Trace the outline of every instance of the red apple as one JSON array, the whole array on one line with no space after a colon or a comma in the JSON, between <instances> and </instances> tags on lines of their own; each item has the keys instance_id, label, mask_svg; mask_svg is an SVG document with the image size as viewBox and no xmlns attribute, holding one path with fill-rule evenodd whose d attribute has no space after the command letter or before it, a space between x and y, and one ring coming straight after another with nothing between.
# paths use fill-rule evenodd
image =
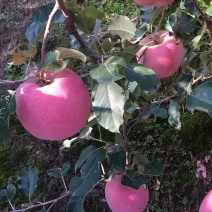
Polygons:
<instances>
[{"instance_id":1,"label":"red apple","mask_svg":"<svg viewBox=\"0 0 212 212\"><path fill-rule=\"evenodd\" d=\"M199 212L212 212L212 189L211 192L210 190L204 198L200 206Z\"/></svg>"},{"instance_id":2,"label":"red apple","mask_svg":"<svg viewBox=\"0 0 212 212\"><path fill-rule=\"evenodd\" d=\"M175 0L133 0L138 4L144 6L166 6L174 1Z\"/></svg>"},{"instance_id":3,"label":"red apple","mask_svg":"<svg viewBox=\"0 0 212 212\"><path fill-rule=\"evenodd\" d=\"M142 64L148 68L153 69L158 78L163 78L168 77L172 75L176 72L180 65L183 58L184 52L182 42L177 42L176 38L172 36L169 36L169 32L166 30L162 30L155 34L151 34L142 39L139 44L144 46L136 53L138 64Z\"/></svg>"},{"instance_id":4,"label":"red apple","mask_svg":"<svg viewBox=\"0 0 212 212\"><path fill-rule=\"evenodd\" d=\"M30 80L19 87L16 91L16 113L18 118L23 126L29 133L38 138L45 140L61 140L72 136L82 129L86 123L90 112L90 97L87 89L81 78L75 73L69 69L66 68L59 72L46 72L46 79L47 84L37 78Z\"/></svg>"},{"instance_id":5,"label":"red apple","mask_svg":"<svg viewBox=\"0 0 212 212\"><path fill-rule=\"evenodd\" d=\"M146 190L142 184L138 190L137 190L127 186L121 184L121 179L123 175L121 174L117 174L112 180L106 183L105 190L105 197L107 202L109 206L113 212L143 212L146 207L148 203L149 197L149 192L147 188Z\"/></svg>"}]
</instances>

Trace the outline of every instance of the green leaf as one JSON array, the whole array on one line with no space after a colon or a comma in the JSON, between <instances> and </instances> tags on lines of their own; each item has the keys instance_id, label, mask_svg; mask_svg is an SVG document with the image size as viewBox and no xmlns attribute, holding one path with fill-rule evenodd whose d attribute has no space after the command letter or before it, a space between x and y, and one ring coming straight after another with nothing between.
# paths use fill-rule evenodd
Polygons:
<instances>
[{"instance_id":1,"label":"green leaf","mask_svg":"<svg viewBox=\"0 0 212 212\"><path fill-rule=\"evenodd\" d=\"M102 20L104 17L105 16L103 12L100 11L96 8L92 6L89 6L83 9L79 12L77 14L72 12L74 21L78 29L79 29L83 32L87 34L93 34L94 29L96 25L96 21L97 19Z\"/></svg>"},{"instance_id":2,"label":"green leaf","mask_svg":"<svg viewBox=\"0 0 212 212\"><path fill-rule=\"evenodd\" d=\"M0 191L0 203L7 202L11 201L14 197L16 193L16 187L14 185L10 184L7 186L7 189L3 190Z\"/></svg>"},{"instance_id":3,"label":"green leaf","mask_svg":"<svg viewBox=\"0 0 212 212\"><path fill-rule=\"evenodd\" d=\"M42 69L47 70L55 71L59 71L65 68L66 66L66 62L60 59L60 52L57 50L56 50L48 52L45 56L45 60L44 63L42 67Z\"/></svg>"},{"instance_id":4,"label":"green leaf","mask_svg":"<svg viewBox=\"0 0 212 212\"><path fill-rule=\"evenodd\" d=\"M114 82L113 81L110 85L106 85L100 84L98 85L93 93L93 95L94 101L92 102L94 114L96 115L97 120L101 126L110 131L111 132L115 132L119 133L119 127L122 125L123 121L124 106L126 101L128 97L128 93L124 95L123 90L121 87Z\"/></svg>"},{"instance_id":5,"label":"green leaf","mask_svg":"<svg viewBox=\"0 0 212 212\"><path fill-rule=\"evenodd\" d=\"M62 167L60 168L56 168L48 170L47 173L49 176L53 176L53 177L62 179L67 174L70 169L70 167L71 167L69 163L63 163Z\"/></svg>"},{"instance_id":6,"label":"green leaf","mask_svg":"<svg viewBox=\"0 0 212 212\"><path fill-rule=\"evenodd\" d=\"M196 21L195 17L192 16L183 11L179 10L181 9L179 7L174 14L170 15L169 20L168 20L166 28L170 30L168 31L172 31L177 35L186 40L190 39L190 36L188 35L192 35L192 34L196 28Z\"/></svg>"},{"instance_id":7,"label":"green leaf","mask_svg":"<svg viewBox=\"0 0 212 212\"><path fill-rule=\"evenodd\" d=\"M88 191L94 187L99 180L102 174L101 162L105 159L106 154L106 150L104 149L96 149L89 157L83 165L80 170L82 175L81 177L73 177L70 182L69 187L69 189L72 193L73 191L72 196L84 196Z\"/></svg>"},{"instance_id":8,"label":"green leaf","mask_svg":"<svg viewBox=\"0 0 212 212\"><path fill-rule=\"evenodd\" d=\"M212 7L208 7L210 8L207 8L206 13L207 15L212 16Z\"/></svg>"},{"instance_id":9,"label":"green leaf","mask_svg":"<svg viewBox=\"0 0 212 212\"><path fill-rule=\"evenodd\" d=\"M21 172L18 177L19 182L18 184L18 188L23 190L25 195L29 196L29 197L33 195L34 193L34 191L37 186L38 174L38 170L35 168L23 168Z\"/></svg>"},{"instance_id":10,"label":"green leaf","mask_svg":"<svg viewBox=\"0 0 212 212\"><path fill-rule=\"evenodd\" d=\"M203 83L194 89L187 97L186 101L186 105L189 110L197 110L201 111L206 112L212 117L212 81L208 81Z\"/></svg>"},{"instance_id":11,"label":"green leaf","mask_svg":"<svg viewBox=\"0 0 212 212\"><path fill-rule=\"evenodd\" d=\"M156 117L161 117L163 119L167 118L168 116L167 110L166 109L159 106L153 105L151 107L151 113Z\"/></svg>"},{"instance_id":12,"label":"green leaf","mask_svg":"<svg viewBox=\"0 0 212 212\"><path fill-rule=\"evenodd\" d=\"M130 63L132 64L128 64L126 68L126 78L131 82L136 81L141 89L142 89L151 93L155 92L159 86L160 84L158 79L154 71L143 66L137 63Z\"/></svg>"},{"instance_id":13,"label":"green leaf","mask_svg":"<svg viewBox=\"0 0 212 212\"><path fill-rule=\"evenodd\" d=\"M0 117L0 146L3 146L5 142L7 142L9 139L11 135L11 130L9 129L7 121L3 118Z\"/></svg>"},{"instance_id":14,"label":"green leaf","mask_svg":"<svg viewBox=\"0 0 212 212\"><path fill-rule=\"evenodd\" d=\"M90 71L91 77L97 81L98 82L102 84L108 85L112 83L114 81L116 81L122 78L119 73L119 65L121 66L125 66L126 64L124 59L120 57L114 56L113 56L106 60L104 64L101 64L96 68Z\"/></svg>"},{"instance_id":15,"label":"green leaf","mask_svg":"<svg viewBox=\"0 0 212 212\"><path fill-rule=\"evenodd\" d=\"M49 3L44 5L43 5L37 8L34 12L32 16L33 20L33 22L38 23L44 23L48 21L50 13L51 13L53 9L55 4L53 3ZM65 21L65 19L62 12L60 11L58 11L54 16L53 20L51 21L54 23L61 23Z\"/></svg>"},{"instance_id":16,"label":"green leaf","mask_svg":"<svg viewBox=\"0 0 212 212\"><path fill-rule=\"evenodd\" d=\"M96 148L92 145L91 145L87 147L81 151L79 159L76 161L75 166L75 170L81 167L90 156L94 151L95 153Z\"/></svg>"},{"instance_id":17,"label":"green leaf","mask_svg":"<svg viewBox=\"0 0 212 212\"><path fill-rule=\"evenodd\" d=\"M179 130L181 129L180 115L179 108L180 108L179 104L175 101L171 101L169 106L168 111L169 116L168 121L173 127L174 125L176 129Z\"/></svg>"},{"instance_id":18,"label":"green leaf","mask_svg":"<svg viewBox=\"0 0 212 212\"><path fill-rule=\"evenodd\" d=\"M155 163L154 161L146 164L145 163L144 169L144 173L145 175L154 176L161 176L162 174L163 169L163 165L162 163L157 161Z\"/></svg>"},{"instance_id":19,"label":"green leaf","mask_svg":"<svg viewBox=\"0 0 212 212\"><path fill-rule=\"evenodd\" d=\"M122 51L114 52L111 54L115 56L119 56L123 58L124 58L127 64L130 63L130 62L135 56L137 52L141 47L142 46L136 45L131 45L129 46Z\"/></svg>"},{"instance_id":20,"label":"green leaf","mask_svg":"<svg viewBox=\"0 0 212 212\"><path fill-rule=\"evenodd\" d=\"M126 152L122 150L120 150L116 152L108 153L109 158L110 162L110 163L112 166L112 167L121 172L124 172L126 164Z\"/></svg>"},{"instance_id":21,"label":"green leaf","mask_svg":"<svg viewBox=\"0 0 212 212\"><path fill-rule=\"evenodd\" d=\"M123 176L121 182L121 184L126 185L124 186L128 186L134 189L139 189L140 186L146 184L146 180L144 176L140 175L139 176L126 173L128 174L124 175Z\"/></svg>"},{"instance_id":22,"label":"green leaf","mask_svg":"<svg viewBox=\"0 0 212 212\"><path fill-rule=\"evenodd\" d=\"M107 31L112 34L114 35L118 35L124 40L129 40L129 41L133 39L135 35L136 27L134 25L127 16L117 15L115 17L111 19L111 23L110 23Z\"/></svg>"},{"instance_id":23,"label":"green leaf","mask_svg":"<svg viewBox=\"0 0 212 212\"><path fill-rule=\"evenodd\" d=\"M40 32L43 31L44 31L43 25L44 26L48 20L49 16L53 9L54 5L54 3L50 3L42 6L35 10L32 17L33 19L33 21L26 31L26 36L31 45L36 45L36 44L38 41L38 39L36 38L40 37L40 38L44 35ZM52 21L52 23L60 23L65 21L65 19L61 11L58 11L55 15ZM41 37L41 33L42 35Z\"/></svg>"},{"instance_id":24,"label":"green leaf","mask_svg":"<svg viewBox=\"0 0 212 212\"><path fill-rule=\"evenodd\" d=\"M83 209L83 205L85 197L86 196L72 196L67 203L66 208L66 212L85 212L84 207Z\"/></svg>"},{"instance_id":25,"label":"green leaf","mask_svg":"<svg viewBox=\"0 0 212 212\"><path fill-rule=\"evenodd\" d=\"M142 20L142 23L150 24L154 22L154 21L161 12L164 9L161 7L145 6L146 7L142 7L141 12L141 16L140 16Z\"/></svg>"}]
</instances>

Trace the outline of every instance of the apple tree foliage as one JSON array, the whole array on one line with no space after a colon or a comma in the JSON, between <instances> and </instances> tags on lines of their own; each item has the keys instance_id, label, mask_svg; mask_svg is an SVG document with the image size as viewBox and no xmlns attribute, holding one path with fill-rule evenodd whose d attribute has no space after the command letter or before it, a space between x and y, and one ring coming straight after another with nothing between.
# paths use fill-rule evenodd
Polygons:
<instances>
[{"instance_id":1,"label":"apple tree foliage","mask_svg":"<svg viewBox=\"0 0 212 212\"><path fill-rule=\"evenodd\" d=\"M93 140L93 144L83 149L75 165L76 176L72 177L68 186L64 183L64 179L70 168L70 164L65 164L60 168L52 169L47 171L48 175L63 180L64 184L66 192L64 196L58 197L70 196L67 205L67 211L79 212L84 211L83 204L85 197L100 180L109 179L114 172L125 172L122 183L136 189L141 185L146 183L145 176L160 176L163 171L163 164L156 161L150 161L138 151L135 155L131 154L128 145L129 140L128 135L132 127L149 118L153 119L160 118L165 119L174 127L180 130L180 116L182 108L186 108L192 112L196 111L203 111L212 117L212 82L211 78L212 70L211 56L212 52L212 23L211 19L212 13L212 2L208 0L175 0L173 4L168 6L164 16L164 7L144 7L127 2L127 8L120 14L108 14L94 6L73 4L68 1L66 8L71 18L72 24L67 23L63 11L59 10L52 19L50 29L65 24L73 29L67 30L69 34L70 47L60 46L46 53L43 63L36 56L39 52L39 44L43 42L47 22L54 7L54 3L49 3L38 8L34 11L32 22L25 32L28 42L28 49L22 50L17 47L13 49L11 53L7 55L13 65L21 66L25 70L35 71L41 64L41 69L59 71L66 67L70 67L82 76L90 92L92 108L89 119L85 127L73 138L65 140L61 149L70 148L79 141L83 139ZM135 54L141 47L138 43L146 34L156 32L158 26L162 29L166 29L184 45L184 57L178 72L175 85L172 96L159 92L162 80L158 79L153 70L137 63ZM0 144L2 148L9 139L11 134L9 122L9 117L15 114L15 91L8 90L0 93ZM29 198L30 204L25 207L32 207L31 198L37 185L39 171L35 168L26 168L20 171L18 188L22 190ZM9 202L13 210L15 209L11 202L15 195L16 187L10 183L5 189L0 191L0 202ZM102 127L113 134L111 140L105 141L101 139L101 131ZM129 12L131 7L139 7L140 14L137 18L133 19ZM98 131L100 136L94 138L92 134L94 129ZM75 28L79 33L76 37ZM109 164L105 168L104 163Z\"/></svg>"}]
</instances>

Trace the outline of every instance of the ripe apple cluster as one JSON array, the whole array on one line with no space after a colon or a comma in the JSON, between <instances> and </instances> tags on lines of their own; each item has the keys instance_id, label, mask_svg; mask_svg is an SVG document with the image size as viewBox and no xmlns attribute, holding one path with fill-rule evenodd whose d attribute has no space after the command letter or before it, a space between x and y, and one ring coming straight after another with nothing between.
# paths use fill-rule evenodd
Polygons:
<instances>
[{"instance_id":1,"label":"ripe apple cluster","mask_svg":"<svg viewBox=\"0 0 212 212\"><path fill-rule=\"evenodd\" d=\"M169 31L165 30L161 30L153 34L151 34L142 39L139 44L143 46L136 54L138 63L142 64L146 67L151 69L154 71L158 78L163 78L168 77L174 74L178 69L180 65L184 55L184 49L181 41L178 42L174 36L169 36Z\"/></svg>"},{"instance_id":2,"label":"ripe apple cluster","mask_svg":"<svg viewBox=\"0 0 212 212\"><path fill-rule=\"evenodd\" d=\"M149 191L142 185L140 186L138 190L132 188L121 184L122 174L116 174L114 178L110 181L107 182L105 188L105 197L107 202L109 206L113 212L140 212L144 211L147 206L149 199Z\"/></svg>"},{"instance_id":3,"label":"ripe apple cluster","mask_svg":"<svg viewBox=\"0 0 212 212\"><path fill-rule=\"evenodd\" d=\"M16 113L18 118L25 129L31 134L39 139L48 140L61 140L72 136L81 130L86 123L90 112L90 97L87 89L81 78L76 73L69 69L66 68L59 72L45 71L45 78L40 79L36 78L30 80L20 86L16 91Z\"/></svg>"},{"instance_id":4,"label":"ripe apple cluster","mask_svg":"<svg viewBox=\"0 0 212 212\"><path fill-rule=\"evenodd\" d=\"M138 4L144 6L166 6L174 1L175 0L133 0Z\"/></svg>"}]
</instances>

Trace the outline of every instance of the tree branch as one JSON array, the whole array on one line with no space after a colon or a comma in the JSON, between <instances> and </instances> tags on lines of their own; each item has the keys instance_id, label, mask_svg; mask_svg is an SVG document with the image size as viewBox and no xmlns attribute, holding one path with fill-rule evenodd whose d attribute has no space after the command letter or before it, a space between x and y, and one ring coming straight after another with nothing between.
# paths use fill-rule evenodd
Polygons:
<instances>
[{"instance_id":1,"label":"tree branch","mask_svg":"<svg viewBox=\"0 0 212 212\"><path fill-rule=\"evenodd\" d=\"M70 34L74 35L74 36L82 46L86 48L87 46L87 45L79 34L75 25L73 19L66 6L65 5L63 0L56 0L56 4L60 5L59 6L59 7L63 13L63 14L65 17L66 21L67 29Z\"/></svg>"},{"instance_id":2,"label":"tree branch","mask_svg":"<svg viewBox=\"0 0 212 212\"><path fill-rule=\"evenodd\" d=\"M129 147L129 140L127 132L127 125L125 117L124 116L123 128L123 132L125 144L126 156L126 167L129 168L130 167L130 163L129 152L130 152Z\"/></svg>"},{"instance_id":3,"label":"tree branch","mask_svg":"<svg viewBox=\"0 0 212 212\"><path fill-rule=\"evenodd\" d=\"M49 20L48 18L47 24L45 30L44 36L42 44L41 55L41 59L38 69L40 71L43 64L45 60L46 48L48 36L50 32L50 29L52 21L55 15L59 9L59 5L57 3L56 1L56 3L50 15L49 16Z\"/></svg>"},{"instance_id":4,"label":"tree branch","mask_svg":"<svg viewBox=\"0 0 212 212\"><path fill-rule=\"evenodd\" d=\"M53 204L69 196L70 196L70 192L69 191L67 192L61 196L55 199L45 202L44 203L40 202L37 204L32 205L24 209L19 209L11 211L12 212L23 212L28 211L34 208L40 207L41 206L45 206L51 204Z\"/></svg>"}]
</instances>

